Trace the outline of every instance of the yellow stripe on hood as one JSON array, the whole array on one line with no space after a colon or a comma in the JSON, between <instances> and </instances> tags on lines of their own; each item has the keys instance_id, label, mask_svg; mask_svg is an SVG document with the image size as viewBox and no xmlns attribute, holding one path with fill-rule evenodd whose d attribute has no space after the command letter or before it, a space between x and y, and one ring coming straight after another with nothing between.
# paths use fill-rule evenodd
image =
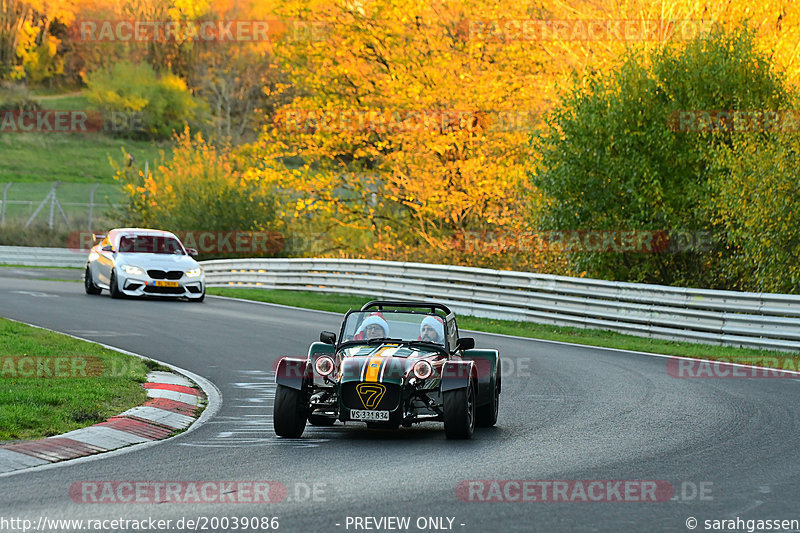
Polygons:
<instances>
[{"instance_id":1,"label":"yellow stripe on hood","mask_svg":"<svg viewBox=\"0 0 800 533\"><path fill-rule=\"evenodd\" d=\"M386 364L387 358L386 356L390 356L396 352L398 348L397 346L384 346L369 359L367 363L367 367L364 380L366 382L377 382L380 375L380 370L382 365Z\"/></svg>"}]
</instances>

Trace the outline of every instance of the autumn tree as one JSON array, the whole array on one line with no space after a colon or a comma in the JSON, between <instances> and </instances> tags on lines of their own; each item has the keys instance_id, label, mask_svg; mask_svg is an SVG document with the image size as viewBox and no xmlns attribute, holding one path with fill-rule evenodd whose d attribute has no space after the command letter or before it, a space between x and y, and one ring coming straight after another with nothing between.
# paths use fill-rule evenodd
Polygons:
<instances>
[{"instance_id":1,"label":"autumn tree","mask_svg":"<svg viewBox=\"0 0 800 533\"><path fill-rule=\"evenodd\" d=\"M423 5L405 0L384 0L366 3L290 2L278 12L288 28L274 50L297 96L277 110L257 147L262 158L291 163L292 167L279 184L299 226L313 228L344 253L425 259L448 258L455 261L473 236L489 232L510 235L521 229L520 206L528 201L521 166L530 155L527 138L541 104L534 76L545 60L528 54L525 43L488 43L468 36L469 8L480 3ZM497 17L504 9L499 4L484 10L483 15Z\"/></svg>"},{"instance_id":2,"label":"autumn tree","mask_svg":"<svg viewBox=\"0 0 800 533\"><path fill-rule=\"evenodd\" d=\"M175 231L268 231L279 229L276 219L276 205L273 192L259 176L235 154L218 149L206 141L201 134L192 134L186 129L176 140L170 154L162 154L161 159L151 166L116 164L116 177L126 197L118 215L125 224L155 227Z\"/></svg>"},{"instance_id":3,"label":"autumn tree","mask_svg":"<svg viewBox=\"0 0 800 533\"><path fill-rule=\"evenodd\" d=\"M24 78L31 83L39 83L62 71L62 59L58 52L58 47L62 40L52 32L54 24L67 25L73 21L75 8L73 0L0 0L0 79L19 79Z\"/></svg>"},{"instance_id":4,"label":"autumn tree","mask_svg":"<svg viewBox=\"0 0 800 533\"><path fill-rule=\"evenodd\" d=\"M256 139L263 115L272 115L276 101L274 96L284 77L273 61L271 40L259 38L247 41L196 43L193 58L188 70L187 81L195 90L195 94L207 101L211 122L210 133L216 141L237 144ZM261 0L248 2L236 1L215 2L212 11L206 17L229 21L256 21L270 25L275 21L274 8L276 2Z\"/></svg>"}]
</instances>

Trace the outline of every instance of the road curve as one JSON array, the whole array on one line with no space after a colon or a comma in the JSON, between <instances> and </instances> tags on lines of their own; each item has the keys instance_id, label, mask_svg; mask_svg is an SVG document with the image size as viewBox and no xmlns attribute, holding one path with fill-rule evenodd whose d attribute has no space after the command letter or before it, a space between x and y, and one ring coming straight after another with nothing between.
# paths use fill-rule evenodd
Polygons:
<instances>
[{"instance_id":1,"label":"road curve","mask_svg":"<svg viewBox=\"0 0 800 533\"><path fill-rule=\"evenodd\" d=\"M439 423L391 432L371 431L357 427L308 428L301 440L276 439L270 422L273 396L272 363L283 354L302 355L321 329L338 329L339 319L335 314L212 298L201 304L165 301L114 300L84 295L81 284L31 279L31 274L0 273L0 315L116 346L185 368L212 381L222 393L222 407L209 422L191 433L139 451L1 477L0 518L99 520L185 520L206 517L207 531L232 531L232 517L278 517L281 531L491 531L688 531L687 518L698 519L697 531L704 531L704 520L800 519L797 503L800 496L800 379L676 379L666 371L665 359L614 350L476 334L477 346L496 346L506 360L498 427L476 430L473 441L447 441ZM276 481L286 486L287 498L278 503L200 503L92 503L75 491L81 482L176 482ZM508 483L501 501L478 501L492 496L489 482L470 492L457 492L460 483L470 480L584 481L657 480L675 490L666 501L585 501L574 491L558 502L512 501L520 498ZM411 517L407 529L365 529L379 524L363 518ZM229 527L212 526L211 517L229 519Z\"/></svg>"}]
</instances>

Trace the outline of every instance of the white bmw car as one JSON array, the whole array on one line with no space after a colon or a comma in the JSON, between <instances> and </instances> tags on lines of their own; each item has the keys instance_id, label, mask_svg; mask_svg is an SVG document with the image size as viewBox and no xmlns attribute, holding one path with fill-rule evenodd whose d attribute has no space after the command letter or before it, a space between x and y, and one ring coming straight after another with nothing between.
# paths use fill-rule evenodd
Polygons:
<instances>
[{"instance_id":1,"label":"white bmw car","mask_svg":"<svg viewBox=\"0 0 800 533\"><path fill-rule=\"evenodd\" d=\"M191 301L202 302L205 296L205 283L202 269L192 256L197 255L196 249L186 249L175 235L166 231L135 228L112 229L101 242L92 247L87 261L85 273L85 289L87 294L98 295L104 289L108 290L112 298L132 296L184 297Z\"/></svg>"}]
</instances>

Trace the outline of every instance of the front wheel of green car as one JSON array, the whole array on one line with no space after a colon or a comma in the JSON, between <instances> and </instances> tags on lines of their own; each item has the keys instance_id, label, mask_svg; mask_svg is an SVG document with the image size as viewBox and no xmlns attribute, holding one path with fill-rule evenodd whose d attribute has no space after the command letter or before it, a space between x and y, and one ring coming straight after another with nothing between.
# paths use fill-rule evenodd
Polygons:
<instances>
[{"instance_id":1,"label":"front wheel of green car","mask_svg":"<svg viewBox=\"0 0 800 533\"><path fill-rule=\"evenodd\" d=\"M273 414L273 423L275 432L279 437L296 438L301 436L306 425L307 419L307 409L305 395L304 391L295 389L281 385L277 385Z\"/></svg>"}]
</instances>

